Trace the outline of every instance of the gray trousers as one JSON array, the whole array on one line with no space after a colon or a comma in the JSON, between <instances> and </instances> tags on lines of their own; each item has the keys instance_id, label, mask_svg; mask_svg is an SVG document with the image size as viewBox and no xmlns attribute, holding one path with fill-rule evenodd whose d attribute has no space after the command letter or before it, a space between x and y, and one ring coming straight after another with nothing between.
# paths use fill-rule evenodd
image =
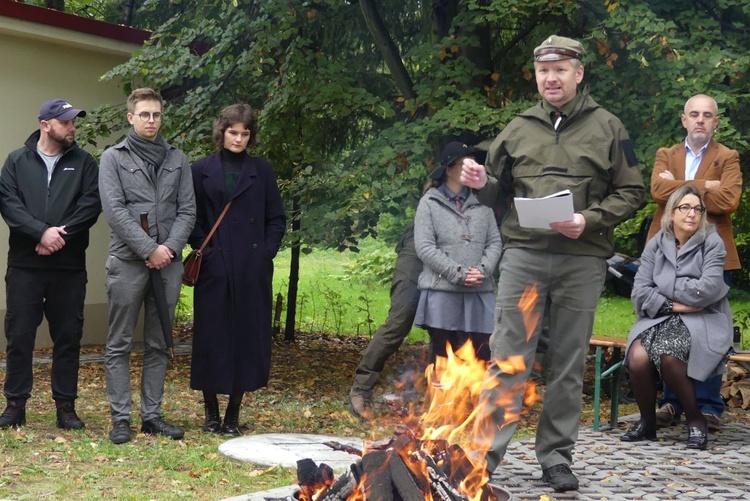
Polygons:
<instances>
[{"instance_id":1,"label":"gray trousers","mask_svg":"<svg viewBox=\"0 0 750 501\"><path fill-rule=\"evenodd\" d=\"M485 387L480 396L481 409L476 420L472 440L472 449L485 455L488 471L493 472L501 462L518 425L518 418L523 406L524 391L534 359L545 313L548 308L549 336L547 349L542 361L542 372L546 382L545 396L536 434L536 456L542 468L572 463L572 451L577 439L582 406L583 377L589 341L592 333L594 316L606 275L606 263L603 258L558 254L514 248L506 250L502 256L495 329L490 341L493 359L488 370ZM519 306L524 292L536 285L538 295L527 323ZM501 363L515 356L522 356L525 366L516 372Z\"/></svg>"},{"instance_id":2,"label":"gray trousers","mask_svg":"<svg viewBox=\"0 0 750 501\"><path fill-rule=\"evenodd\" d=\"M145 308L143 335L144 348L143 367L141 378L141 416L143 421L159 418L168 361L168 353L156 310L155 302L150 285L148 269L142 261L126 261L109 255L105 267L106 273L105 282L109 306L109 331L105 349L105 376L112 421L130 420L131 394L129 364L135 330L142 304ZM179 296L183 268L181 262L177 260L161 270L171 319L173 319L176 303Z\"/></svg>"},{"instance_id":3,"label":"gray trousers","mask_svg":"<svg viewBox=\"0 0 750 501\"><path fill-rule=\"evenodd\" d=\"M419 292L416 281L422 268L421 262L416 258L408 258L409 263L404 262L408 259L400 255L399 262L393 276L391 291L391 304L387 319L378 329L369 343L355 372L355 377L351 392L360 394L369 399L372 395L376 384L384 367L385 362L397 351L412 328L419 299Z\"/></svg>"}]
</instances>

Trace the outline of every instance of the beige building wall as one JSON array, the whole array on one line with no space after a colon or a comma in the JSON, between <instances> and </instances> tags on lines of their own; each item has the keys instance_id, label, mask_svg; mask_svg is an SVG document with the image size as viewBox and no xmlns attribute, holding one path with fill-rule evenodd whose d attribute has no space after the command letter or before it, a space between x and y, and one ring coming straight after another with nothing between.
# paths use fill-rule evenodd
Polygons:
<instances>
[{"instance_id":1,"label":"beige building wall","mask_svg":"<svg viewBox=\"0 0 750 501\"><path fill-rule=\"evenodd\" d=\"M21 147L30 134L38 128L37 116L42 103L51 98L65 99L75 107L90 110L103 104L124 105L125 97L117 83L100 81L100 77L117 65L128 60L130 56L140 45L38 23L0 16L0 107L3 111L4 120L0 121L0 157L3 161L12 150ZM107 338L107 300L104 285L104 265L109 237L108 228L102 215L92 230L87 259L88 277L83 344L99 344ZM0 275L5 276L7 262L8 226L0 221ZM52 346L45 320L37 333L36 347ZM5 287L3 281L0 291L0 315L5 316ZM4 334L0 338L0 349L5 350L6 340Z\"/></svg>"}]
</instances>

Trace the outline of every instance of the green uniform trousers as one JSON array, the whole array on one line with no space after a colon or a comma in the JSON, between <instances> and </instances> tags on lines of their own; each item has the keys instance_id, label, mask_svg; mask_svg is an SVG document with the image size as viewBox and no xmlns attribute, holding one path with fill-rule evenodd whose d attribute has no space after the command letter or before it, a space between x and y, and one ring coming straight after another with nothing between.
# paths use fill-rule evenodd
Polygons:
<instances>
[{"instance_id":1,"label":"green uniform trousers","mask_svg":"<svg viewBox=\"0 0 750 501\"><path fill-rule=\"evenodd\" d=\"M519 248L506 249L502 258L494 332L490 341L493 359L488 370L486 383L480 397L480 409L473 432L473 452L485 455L487 471L494 472L501 461L518 425L517 417L522 410L525 387L533 364L542 327L542 320L547 313L549 322L549 341L542 363L542 371L546 384L543 407L539 420L536 436L536 455L542 468L572 463L572 451L577 438L582 406L582 395L585 360L593 327L594 316L606 274L606 261L599 257L558 254ZM520 306L524 294L535 286L538 295L526 320ZM513 356L522 356L525 366L515 372L501 362Z\"/></svg>"}]
</instances>

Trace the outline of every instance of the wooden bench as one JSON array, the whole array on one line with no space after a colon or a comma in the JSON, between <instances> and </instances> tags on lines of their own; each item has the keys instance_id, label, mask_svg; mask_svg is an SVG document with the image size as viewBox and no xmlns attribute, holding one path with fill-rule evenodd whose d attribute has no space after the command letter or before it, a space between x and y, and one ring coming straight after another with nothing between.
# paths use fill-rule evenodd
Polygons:
<instances>
[{"instance_id":1,"label":"wooden bench","mask_svg":"<svg viewBox=\"0 0 750 501\"><path fill-rule=\"evenodd\" d=\"M618 338L598 336L592 336L589 344L596 347L595 360L595 370L594 407L593 428L595 432L600 430L600 403L603 379L611 379L610 429L616 429L619 411L621 367L624 361L624 350L627 340ZM743 365L750 364L750 353L739 353L731 356L729 360ZM604 348L612 348L612 364L604 370L602 366Z\"/></svg>"}]
</instances>

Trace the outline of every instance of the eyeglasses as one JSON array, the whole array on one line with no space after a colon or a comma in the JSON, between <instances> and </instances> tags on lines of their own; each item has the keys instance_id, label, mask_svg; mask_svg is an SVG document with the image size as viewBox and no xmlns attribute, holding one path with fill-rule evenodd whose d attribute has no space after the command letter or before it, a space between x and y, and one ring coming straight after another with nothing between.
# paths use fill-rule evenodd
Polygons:
<instances>
[{"instance_id":1,"label":"eyeglasses","mask_svg":"<svg viewBox=\"0 0 750 501\"><path fill-rule=\"evenodd\" d=\"M137 115L140 119L141 121L146 122L150 121L153 117L153 121L157 122L161 121L162 117L162 113L160 112L148 113L150 112L141 112L141 113Z\"/></svg>"},{"instance_id":2,"label":"eyeglasses","mask_svg":"<svg viewBox=\"0 0 750 501\"><path fill-rule=\"evenodd\" d=\"M697 215L701 215L706 211L705 207L700 205L696 206L691 206L688 204L683 204L676 207L676 210L684 214L688 214L692 209Z\"/></svg>"}]
</instances>

